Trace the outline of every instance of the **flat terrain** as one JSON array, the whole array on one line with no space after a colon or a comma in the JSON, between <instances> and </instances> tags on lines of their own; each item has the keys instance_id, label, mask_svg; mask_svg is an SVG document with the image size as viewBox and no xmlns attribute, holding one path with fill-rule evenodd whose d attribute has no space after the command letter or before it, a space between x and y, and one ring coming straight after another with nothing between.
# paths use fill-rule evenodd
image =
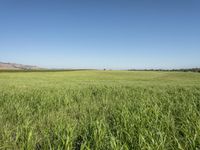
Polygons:
<instances>
[{"instance_id":1,"label":"flat terrain","mask_svg":"<svg viewBox=\"0 0 200 150\"><path fill-rule=\"evenodd\" d=\"M200 73L166 72L108 71L67 71L63 72L0 72L0 149L99 149L103 150L136 149L149 149L153 150L160 149L190 149L200 149Z\"/></svg>"}]
</instances>

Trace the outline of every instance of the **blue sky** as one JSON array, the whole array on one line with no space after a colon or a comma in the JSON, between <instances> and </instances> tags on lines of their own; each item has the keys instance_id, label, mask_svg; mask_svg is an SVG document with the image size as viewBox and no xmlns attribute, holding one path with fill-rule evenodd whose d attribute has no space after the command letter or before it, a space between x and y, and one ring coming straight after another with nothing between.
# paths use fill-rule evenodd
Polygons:
<instances>
[{"instance_id":1,"label":"blue sky","mask_svg":"<svg viewBox=\"0 0 200 150\"><path fill-rule=\"evenodd\" d=\"M200 67L200 0L0 0L0 61L35 65L52 68L56 67L63 68L109 68L116 69L139 68L179 68Z\"/></svg>"}]
</instances>

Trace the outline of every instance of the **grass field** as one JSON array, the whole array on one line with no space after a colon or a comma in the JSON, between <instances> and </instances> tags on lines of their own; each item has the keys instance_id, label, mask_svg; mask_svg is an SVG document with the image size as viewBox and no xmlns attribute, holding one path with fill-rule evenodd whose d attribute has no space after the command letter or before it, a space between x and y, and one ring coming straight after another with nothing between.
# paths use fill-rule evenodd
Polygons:
<instances>
[{"instance_id":1,"label":"grass field","mask_svg":"<svg viewBox=\"0 0 200 150\"><path fill-rule=\"evenodd\" d=\"M200 73L166 72L106 71L67 71L65 72L0 72L0 149L76 149L109 150L144 149L153 150L172 149L176 150L181 149L195 150L200 149Z\"/></svg>"}]
</instances>

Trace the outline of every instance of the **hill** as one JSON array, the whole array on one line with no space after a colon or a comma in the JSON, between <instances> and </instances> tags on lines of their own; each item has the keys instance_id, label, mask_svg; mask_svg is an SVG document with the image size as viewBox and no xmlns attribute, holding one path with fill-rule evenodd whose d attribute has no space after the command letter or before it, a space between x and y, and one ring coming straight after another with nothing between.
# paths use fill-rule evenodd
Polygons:
<instances>
[{"instance_id":1,"label":"hill","mask_svg":"<svg viewBox=\"0 0 200 150\"><path fill-rule=\"evenodd\" d=\"M21 64L11 63L0 62L0 70L34 70L41 69L39 67L30 65L25 65Z\"/></svg>"}]
</instances>

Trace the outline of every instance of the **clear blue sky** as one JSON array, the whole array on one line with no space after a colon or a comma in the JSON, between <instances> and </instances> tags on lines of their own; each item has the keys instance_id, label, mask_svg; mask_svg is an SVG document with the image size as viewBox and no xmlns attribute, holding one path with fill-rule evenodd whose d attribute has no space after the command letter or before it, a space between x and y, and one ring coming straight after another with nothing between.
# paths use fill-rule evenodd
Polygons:
<instances>
[{"instance_id":1,"label":"clear blue sky","mask_svg":"<svg viewBox=\"0 0 200 150\"><path fill-rule=\"evenodd\" d=\"M138 68L177 68L200 67L200 0L0 0L0 61L36 65L44 67L88 68L111 68L115 69Z\"/></svg>"}]
</instances>

